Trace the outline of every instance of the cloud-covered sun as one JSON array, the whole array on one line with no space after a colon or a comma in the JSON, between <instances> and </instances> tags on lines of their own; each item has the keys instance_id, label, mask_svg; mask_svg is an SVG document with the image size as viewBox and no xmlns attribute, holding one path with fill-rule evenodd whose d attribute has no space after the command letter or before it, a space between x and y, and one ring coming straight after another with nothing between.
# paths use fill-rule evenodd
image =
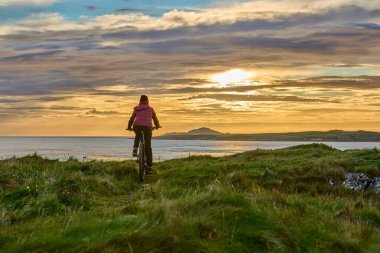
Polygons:
<instances>
[{"instance_id":1,"label":"cloud-covered sun","mask_svg":"<svg viewBox=\"0 0 380 253\"><path fill-rule=\"evenodd\" d=\"M249 79L255 75L255 72L242 70L240 69L233 69L231 70L217 74L211 76L211 80L223 86L232 85L238 83L240 83Z\"/></svg>"}]
</instances>

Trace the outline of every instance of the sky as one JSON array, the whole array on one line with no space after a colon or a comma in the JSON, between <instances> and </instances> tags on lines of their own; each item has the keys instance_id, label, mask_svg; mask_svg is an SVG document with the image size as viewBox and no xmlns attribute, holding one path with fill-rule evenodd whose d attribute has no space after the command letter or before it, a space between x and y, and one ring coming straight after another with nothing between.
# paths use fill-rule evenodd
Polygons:
<instances>
[{"instance_id":1,"label":"sky","mask_svg":"<svg viewBox=\"0 0 380 253\"><path fill-rule=\"evenodd\" d=\"M222 132L245 133L288 132L337 129L380 131L380 1L324 0L307 1L303 0L236 0L193 0L185 1L161 0L0 0L0 136L124 136L128 119L142 94L148 95L163 128L159 133L187 131L201 127L208 127Z\"/></svg>"}]
</instances>

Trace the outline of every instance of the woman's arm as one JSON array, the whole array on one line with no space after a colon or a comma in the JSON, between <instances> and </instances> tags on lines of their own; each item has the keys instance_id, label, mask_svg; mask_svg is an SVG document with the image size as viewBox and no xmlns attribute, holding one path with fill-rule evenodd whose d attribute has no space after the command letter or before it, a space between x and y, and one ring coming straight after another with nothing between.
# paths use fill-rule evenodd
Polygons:
<instances>
[{"instance_id":1,"label":"woman's arm","mask_svg":"<svg viewBox=\"0 0 380 253\"><path fill-rule=\"evenodd\" d=\"M135 110L129 120L128 124L128 128L126 129L131 129L133 124L136 117L136 115Z\"/></svg>"},{"instance_id":2,"label":"woman's arm","mask_svg":"<svg viewBox=\"0 0 380 253\"><path fill-rule=\"evenodd\" d=\"M153 114L153 118L152 116L155 125L157 129L158 128L160 127L160 124L155 112Z\"/></svg>"}]
</instances>

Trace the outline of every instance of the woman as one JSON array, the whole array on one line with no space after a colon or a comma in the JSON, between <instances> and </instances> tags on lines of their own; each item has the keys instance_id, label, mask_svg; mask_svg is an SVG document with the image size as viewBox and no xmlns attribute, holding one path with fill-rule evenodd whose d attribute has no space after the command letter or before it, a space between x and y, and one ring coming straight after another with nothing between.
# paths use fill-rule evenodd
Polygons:
<instances>
[{"instance_id":1,"label":"woman","mask_svg":"<svg viewBox=\"0 0 380 253\"><path fill-rule=\"evenodd\" d=\"M147 174L152 174L155 172L152 168L152 157L153 157L151 145L152 131L153 128L152 119L156 128L160 128L161 127L158 120L155 112L153 108L149 106L149 100L146 95L142 95L138 106L134 107L134 111L129 121L127 130L134 131L136 135L135 137L133 149L133 156L136 157L137 155L138 146L140 141L140 133L143 132L144 136L146 153L147 157Z\"/></svg>"}]
</instances>

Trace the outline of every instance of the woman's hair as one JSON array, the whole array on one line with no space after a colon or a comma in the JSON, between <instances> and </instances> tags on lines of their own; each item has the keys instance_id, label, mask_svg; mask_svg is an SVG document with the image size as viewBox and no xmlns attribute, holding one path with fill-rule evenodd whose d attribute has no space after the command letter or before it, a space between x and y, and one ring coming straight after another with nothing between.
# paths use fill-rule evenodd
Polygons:
<instances>
[{"instance_id":1,"label":"woman's hair","mask_svg":"<svg viewBox=\"0 0 380 253\"><path fill-rule=\"evenodd\" d=\"M144 95L141 95L140 99L140 103L144 102L147 103L148 101L148 96Z\"/></svg>"}]
</instances>

